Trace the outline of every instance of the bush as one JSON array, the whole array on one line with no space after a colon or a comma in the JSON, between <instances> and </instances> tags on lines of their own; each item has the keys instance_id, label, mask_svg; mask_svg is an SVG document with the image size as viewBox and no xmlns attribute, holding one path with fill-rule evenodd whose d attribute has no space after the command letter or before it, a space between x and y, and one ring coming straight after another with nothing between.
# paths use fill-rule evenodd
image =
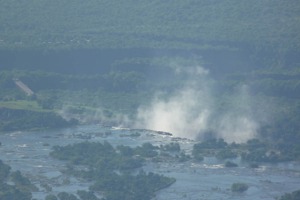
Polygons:
<instances>
[{"instance_id":1,"label":"bush","mask_svg":"<svg viewBox=\"0 0 300 200\"><path fill-rule=\"evenodd\" d=\"M179 143L170 142L172 143L168 144L167 144L163 146L162 145L162 149L169 152L180 152L181 149Z\"/></svg>"},{"instance_id":2,"label":"bush","mask_svg":"<svg viewBox=\"0 0 300 200\"><path fill-rule=\"evenodd\" d=\"M298 191L295 191L291 193L287 193L281 197L280 196L279 200L299 200L300 198L300 190L296 190Z\"/></svg>"},{"instance_id":3,"label":"bush","mask_svg":"<svg viewBox=\"0 0 300 200\"><path fill-rule=\"evenodd\" d=\"M204 159L204 157L200 154L193 154L194 159L197 161L203 161Z\"/></svg>"},{"instance_id":4,"label":"bush","mask_svg":"<svg viewBox=\"0 0 300 200\"><path fill-rule=\"evenodd\" d=\"M255 163L250 163L249 167L252 168L259 168L259 164Z\"/></svg>"},{"instance_id":5,"label":"bush","mask_svg":"<svg viewBox=\"0 0 300 200\"><path fill-rule=\"evenodd\" d=\"M237 192L241 193L247 190L249 187L247 184L243 183L233 183L231 187L231 191L233 192Z\"/></svg>"},{"instance_id":6,"label":"bush","mask_svg":"<svg viewBox=\"0 0 300 200\"><path fill-rule=\"evenodd\" d=\"M46 196L45 199L46 200L58 200L56 196L51 194L50 194Z\"/></svg>"},{"instance_id":7,"label":"bush","mask_svg":"<svg viewBox=\"0 0 300 200\"><path fill-rule=\"evenodd\" d=\"M216 154L216 158L221 159L236 158L237 156L237 154L228 149L225 149L220 151Z\"/></svg>"},{"instance_id":8,"label":"bush","mask_svg":"<svg viewBox=\"0 0 300 200\"><path fill-rule=\"evenodd\" d=\"M237 164L230 161L226 161L225 163L225 167L237 167L238 165Z\"/></svg>"}]
</instances>

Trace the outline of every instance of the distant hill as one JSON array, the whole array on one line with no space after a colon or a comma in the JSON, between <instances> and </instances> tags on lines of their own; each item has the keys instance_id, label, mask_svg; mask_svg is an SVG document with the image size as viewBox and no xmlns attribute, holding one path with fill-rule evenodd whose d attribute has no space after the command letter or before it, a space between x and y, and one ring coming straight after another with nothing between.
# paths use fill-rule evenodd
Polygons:
<instances>
[{"instance_id":1,"label":"distant hill","mask_svg":"<svg viewBox=\"0 0 300 200\"><path fill-rule=\"evenodd\" d=\"M156 0L152 1L142 0L137 1L131 0L122 1L118 0L94 0L84 1L76 0L72 1L64 0L26 0L0 1L0 49L21 49L26 48L45 49L112 48L160 48L183 49L224 48L246 46L258 48L275 48L281 52L294 51L300 48L300 2L296 0L248 0L166 0L162 1Z\"/></svg>"}]
</instances>

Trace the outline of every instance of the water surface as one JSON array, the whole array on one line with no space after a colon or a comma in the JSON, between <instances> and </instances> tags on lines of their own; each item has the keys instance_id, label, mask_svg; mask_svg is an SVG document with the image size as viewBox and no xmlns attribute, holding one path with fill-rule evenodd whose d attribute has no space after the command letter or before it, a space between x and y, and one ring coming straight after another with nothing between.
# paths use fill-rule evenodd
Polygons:
<instances>
[{"instance_id":1,"label":"water surface","mask_svg":"<svg viewBox=\"0 0 300 200\"><path fill-rule=\"evenodd\" d=\"M179 140L170 136L160 135L152 131L139 130L119 129L97 125L85 125L72 128L48 131L32 132L16 132L0 135L0 140L2 144L0 148L0 159L11 166L13 170L19 170L40 188L39 192L33 193L35 199L43 199L49 193L56 194L59 192L64 191L75 194L77 190L87 190L90 183L71 177L66 176L62 172L66 167L64 162L53 159L48 155L54 145L64 145L86 141L107 141L113 145L126 145L134 147L140 145L145 142L150 142L155 145L165 144L175 140L180 143L181 147L186 153L190 153L192 147L195 142L188 140ZM240 159L235 159L234 162L238 163L240 167L234 168L224 168L224 162L214 158L206 157L203 162L196 162L190 161L182 163L165 162L153 163L148 163L144 166L144 170L163 174L167 176L177 178L176 182L168 188L159 191L154 199L160 200L189 199L193 200L204 199L210 200L231 199L243 199L247 200L258 199L270 200L282 195L286 192L291 192L300 188L300 163L296 162L290 162L277 164L273 165L269 164L263 164L258 169L249 168L247 163L243 163ZM242 182L249 185L249 189L245 192L241 194L234 193L230 191L231 184L237 182ZM129 137L128 135L138 132L141 133L140 137ZM52 191L50 191L48 186L52 187Z\"/></svg>"}]
</instances>

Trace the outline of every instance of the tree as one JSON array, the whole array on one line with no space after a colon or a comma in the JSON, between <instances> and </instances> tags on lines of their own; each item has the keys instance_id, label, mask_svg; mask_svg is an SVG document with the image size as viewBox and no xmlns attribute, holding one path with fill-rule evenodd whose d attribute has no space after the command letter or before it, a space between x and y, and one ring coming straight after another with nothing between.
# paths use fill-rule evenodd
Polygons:
<instances>
[{"instance_id":1,"label":"tree","mask_svg":"<svg viewBox=\"0 0 300 200\"><path fill-rule=\"evenodd\" d=\"M76 196L72 194L68 194L67 192L61 192L57 195L59 198L59 200L79 200Z\"/></svg>"},{"instance_id":2,"label":"tree","mask_svg":"<svg viewBox=\"0 0 300 200\"><path fill-rule=\"evenodd\" d=\"M25 186L27 185L31 185L31 183L29 179L23 176L19 170L15 172L12 172L11 174L11 178L13 182L17 185L21 185Z\"/></svg>"},{"instance_id":3,"label":"tree","mask_svg":"<svg viewBox=\"0 0 300 200\"><path fill-rule=\"evenodd\" d=\"M279 200L299 200L300 198L300 190L297 190L291 193L287 193L281 197L280 196Z\"/></svg>"},{"instance_id":4,"label":"tree","mask_svg":"<svg viewBox=\"0 0 300 200\"><path fill-rule=\"evenodd\" d=\"M82 190L78 190L77 193L80 198L80 199L85 200L97 200L99 199L95 196L94 192L90 191L89 192Z\"/></svg>"},{"instance_id":5,"label":"tree","mask_svg":"<svg viewBox=\"0 0 300 200\"><path fill-rule=\"evenodd\" d=\"M237 192L241 193L246 191L249 187L247 184L243 183L233 183L231 187L231 191L233 192Z\"/></svg>"},{"instance_id":6,"label":"tree","mask_svg":"<svg viewBox=\"0 0 300 200\"><path fill-rule=\"evenodd\" d=\"M49 196L48 194L45 198L45 200L58 200L56 196L51 194Z\"/></svg>"},{"instance_id":7,"label":"tree","mask_svg":"<svg viewBox=\"0 0 300 200\"><path fill-rule=\"evenodd\" d=\"M7 165L2 162L2 160L0 160L0 180L1 182L7 178L10 172L10 168L11 170L10 166Z\"/></svg>"}]
</instances>

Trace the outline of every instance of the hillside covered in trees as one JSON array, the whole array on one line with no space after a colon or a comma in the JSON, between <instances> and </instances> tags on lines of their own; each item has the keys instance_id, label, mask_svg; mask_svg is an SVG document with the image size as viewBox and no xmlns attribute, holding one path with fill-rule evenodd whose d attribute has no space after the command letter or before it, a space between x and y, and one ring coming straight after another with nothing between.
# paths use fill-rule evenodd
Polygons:
<instances>
[{"instance_id":1,"label":"hillside covered in trees","mask_svg":"<svg viewBox=\"0 0 300 200\"><path fill-rule=\"evenodd\" d=\"M93 182L87 191L78 191L76 195L63 192L55 193L48 188L46 199L99 199L97 195L102 194L103 199L151 199L160 190L177 183L171 175L158 174L142 170L148 162L167 163L173 165L182 163L203 164L207 157L213 157L223 162L226 169L240 168L236 163L238 159L250 166L250 170L257 170L262 165L274 165L281 162L300 162L300 2L296 0L165 0L161 1L131 0L91 0L87 1L73 0L0 0L0 134L22 131L35 131L39 133L46 129L56 130L76 125L101 124L105 127L122 126L137 130L121 137L131 137L133 142L150 129L157 133L172 136L173 141L194 142L194 146L185 153L177 142L159 146L146 143L141 146L131 147L122 145L114 146L106 142L102 143L86 142L53 147L50 156L66 163L67 170L61 173ZM0 157L0 199L30 199L37 190L24 173L13 169ZM247 188L252 193L255 186L237 182L231 187L232 192L240 190L247 194ZM277 199L298 199L298 190L284 194ZM92 136L81 132L81 139L92 140ZM22 83L31 93L26 93L18 83ZM106 132L102 134L104 141L111 132ZM267 180L262 180L268 187L273 183ZM52 145L44 142L43 149ZM217 192L217 188L209 192Z\"/></svg>"},{"instance_id":2,"label":"hillside covered in trees","mask_svg":"<svg viewBox=\"0 0 300 200\"><path fill-rule=\"evenodd\" d=\"M256 0L252 1L240 1L236 0L212 1L205 0L199 1L192 0L182 1L138 1L130 0L125 2L121 1L98 1L94 0L86 2L78 1L45 1L23 1L14 0L1 2L0 32L2 49L9 48L39 48L54 49L61 48L65 49L84 48L130 48L134 47L199 49L211 46L221 47L239 44L260 47L280 47L281 52L299 48L300 38L299 33L299 12L300 6L298 2L293 0L283 1Z\"/></svg>"},{"instance_id":3,"label":"hillside covered in trees","mask_svg":"<svg viewBox=\"0 0 300 200\"><path fill-rule=\"evenodd\" d=\"M190 136L193 127L205 126L196 130L200 136L191 138L201 142L194 146L193 156L201 161L203 156L230 157L239 155L244 160L254 162L300 161L300 3L296 0L221 0L166 0L162 1L108 0L71 1L67 0L13 0L7 1L1 0L0 5L0 132L43 129L67 127L82 123L100 123L106 125L124 125L129 127L170 132L150 125L157 124L153 116L161 121L168 122L169 127L176 127L181 133L175 136ZM16 84L17 79L33 90L32 94L25 94ZM249 137L236 140L241 132L246 132ZM150 197L157 188L152 188ZM145 178L150 178L145 174L140 175Z\"/></svg>"},{"instance_id":4,"label":"hillside covered in trees","mask_svg":"<svg viewBox=\"0 0 300 200\"><path fill-rule=\"evenodd\" d=\"M80 121L107 121L118 118L116 123L121 122L120 113L133 118L141 105L151 104L151 100L159 90L168 95L174 93L191 79L200 87L202 78L196 76L178 75L178 70L188 72L195 66L200 66L209 72L209 81L213 80L212 92L215 96L217 113L225 112L235 101L232 94L246 84L254 104L269 104L262 109L257 107L252 109L256 116L256 110L269 113L268 122L259 127L259 135L268 138L282 138L281 142L292 141L299 136L300 104L299 100L300 88L300 46L300 4L295 0L281 1L258 0L250 1L225 0L221 1L194 0L182 1L90 1L21 1L0 1L0 77L1 107L8 109L26 110L41 112L39 116L45 116L50 112L58 112L69 120L73 117ZM13 82L15 78L20 79L34 91L34 95L29 97L22 93ZM7 124L19 124L6 119L4 114L2 130L14 130ZM30 127L28 121L26 126L18 125L17 127Z\"/></svg>"}]
</instances>

